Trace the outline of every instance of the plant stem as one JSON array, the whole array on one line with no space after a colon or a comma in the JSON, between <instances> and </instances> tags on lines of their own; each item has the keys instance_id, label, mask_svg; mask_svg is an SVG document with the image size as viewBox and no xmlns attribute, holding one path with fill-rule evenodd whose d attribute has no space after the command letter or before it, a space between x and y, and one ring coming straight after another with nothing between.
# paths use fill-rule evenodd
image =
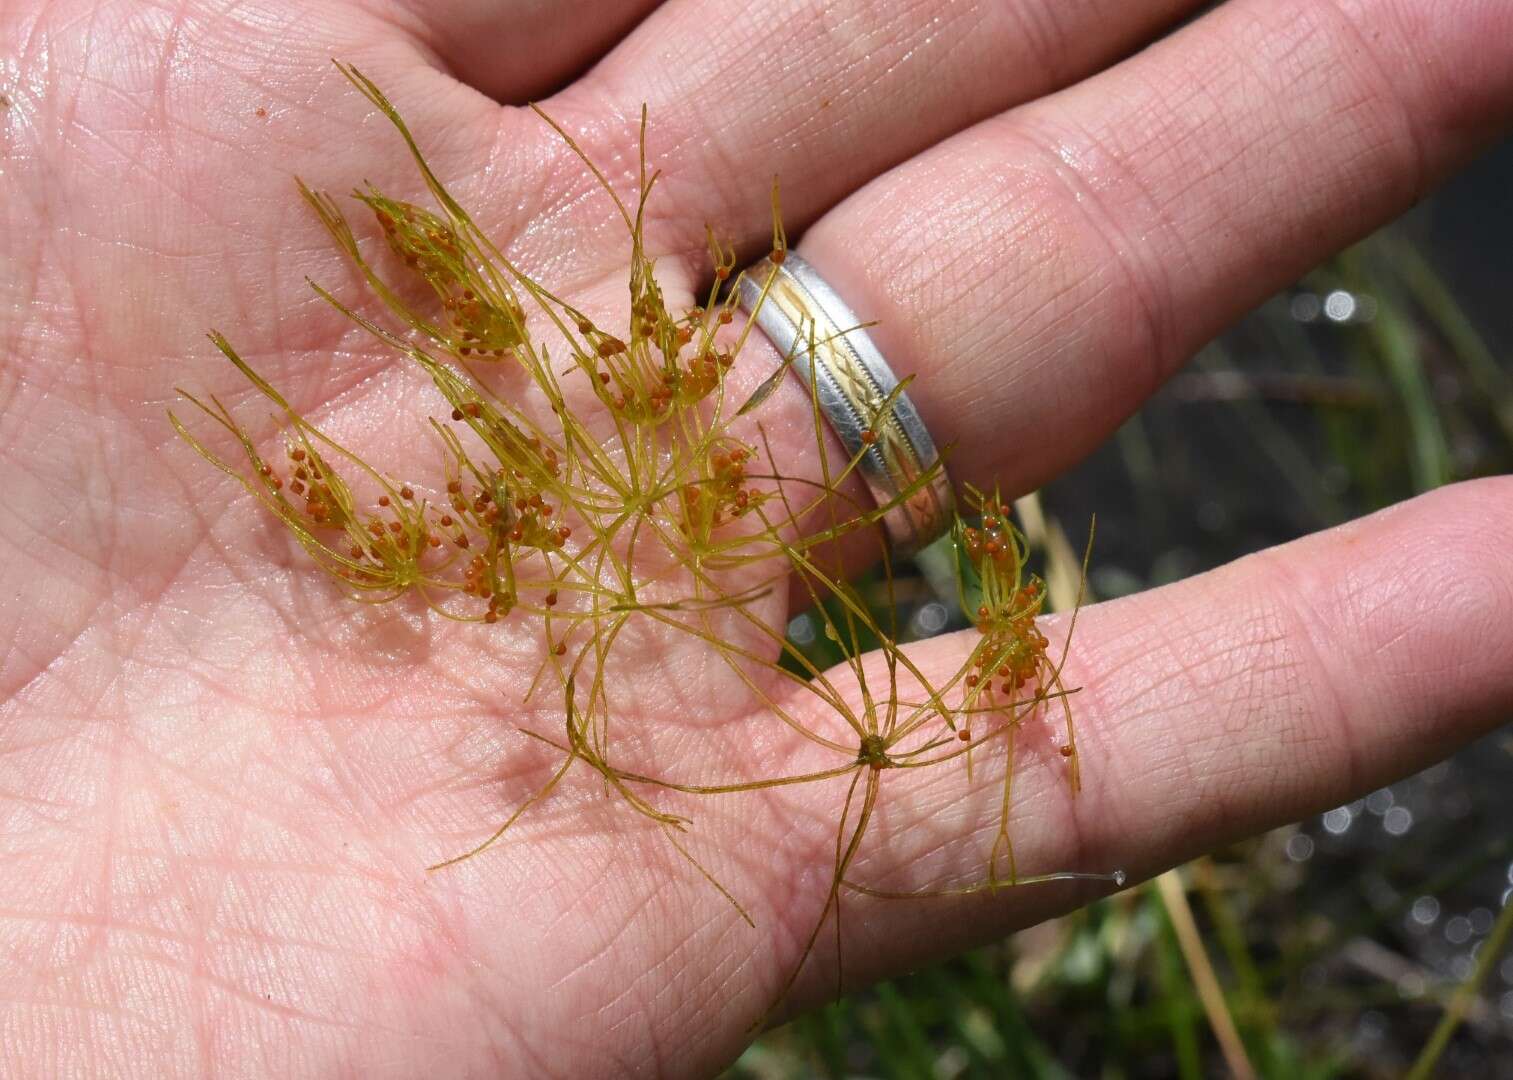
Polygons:
<instances>
[{"instance_id":1,"label":"plant stem","mask_svg":"<svg viewBox=\"0 0 1513 1080\"><path fill-rule=\"evenodd\" d=\"M1254 1080L1256 1075L1229 1010L1223 993L1202 941L1178 869L1172 869L1158 876L1154 882L1166 909L1208 1020L1232 1075L1241 1080Z\"/></svg>"},{"instance_id":2,"label":"plant stem","mask_svg":"<svg viewBox=\"0 0 1513 1080\"><path fill-rule=\"evenodd\" d=\"M1460 985L1451 998L1439 1023L1405 1080L1427 1080L1454 1033L1461 1023L1489 973L1495 967L1513 929L1513 898L1504 906L1488 937L1482 944L1477 965L1471 976Z\"/></svg>"}]
</instances>

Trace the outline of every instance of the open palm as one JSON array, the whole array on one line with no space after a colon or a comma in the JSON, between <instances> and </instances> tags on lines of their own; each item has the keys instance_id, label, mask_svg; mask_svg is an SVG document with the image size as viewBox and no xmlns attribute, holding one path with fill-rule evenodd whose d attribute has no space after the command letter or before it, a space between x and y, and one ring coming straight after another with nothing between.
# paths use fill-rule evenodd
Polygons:
<instances>
[{"instance_id":1,"label":"open palm","mask_svg":"<svg viewBox=\"0 0 1513 1080\"><path fill-rule=\"evenodd\" d=\"M525 701L541 641L519 629L450 624L419 608L359 609L322 581L246 495L177 442L164 417L177 385L210 386L270 439L274 428L200 334L213 325L320 425L404 474L435 392L308 292L305 275L355 296L355 278L295 196L292 176L339 192L364 179L399 195L419 190L393 133L328 63L334 55L362 66L402 108L442 177L511 259L606 323L623 316L627 237L611 204L556 135L516 103L555 88L547 107L616 183L633 185L640 104L650 104L650 157L668 172L646 231L669 288L689 303L703 283L705 220L757 255L769 229L766 190L779 173L790 227L810 226L801 249L876 329L961 478L1027 490L1087 452L1199 343L1269 290L1404 206L1504 125L1513 109L1513 12L1471 4L1441 27L1429 2L1230 3L1117 65L1196 3L781 4L732 15L708 0L534 4L31 3L0 11L4 152L0 588L0 937L11 975L0 1020L5 1074L605 1075L708 1072L732 1058L787 977L827 899L841 785L699 801L697 855L753 916L754 930L668 845L664 832L575 774L497 850L434 875L424 868L475 844L548 777L558 757L517 730L560 728L561 699ZM1023 868L1152 871L1233 837L1301 816L1424 764L1485 730L1513 705L1513 487L1501 480L1462 486L1180 585L1086 611L1073 656L1087 789L1068 800L1056 757L1025 748L1015 837ZM752 724L748 691L694 638L625 641L624 697L666 742L651 755L667 772L702 781L740 773L740 743L712 758L700 736L730 725L780 772L804 752ZM893 890L972 876L995 830L993 779L940 774L894 783L854 876ZM847 978L869 979L1070 907L1087 894L1056 886L945 902L846 901ZM774 459L791 473L815 468L807 400L790 385L763 408ZM794 994L801 1003L832 988L835 950L819 949ZM967 646L947 636L914 653L925 671L953 671ZM777 360L755 341L732 378L754 386ZM760 613L781 627L785 604L775 592Z\"/></svg>"}]
</instances>

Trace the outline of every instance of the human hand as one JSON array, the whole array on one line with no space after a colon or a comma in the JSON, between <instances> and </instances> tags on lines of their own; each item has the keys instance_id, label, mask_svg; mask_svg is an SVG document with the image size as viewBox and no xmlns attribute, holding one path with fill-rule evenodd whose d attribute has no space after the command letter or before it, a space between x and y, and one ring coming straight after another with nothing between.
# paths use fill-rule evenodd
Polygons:
<instances>
[{"instance_id":1,"label":"human hand","mask_svg":"<svg viewBox=\"0 0 1513 1080\"><path fill-rule=\"evenodd\" d=\"M767 184L777 172L799 249L864 317L940 442L956 443L955 477L1027 491L1083 455L1196 347L1256 300L1407 205L1506 124L1513 107L1513 14L1466 4L1451 22L1430 3L1230 3L1121 65L1112 63L1196 4L759 7L735 16L702 2L633 5L574 0L549 14L449 0L424 6L36 4L4 12L7 356L0 378L7 514L0 585L0 918L12 975L0 1041L10 1073L700 1074L729 1061L788 976L828 895L839 791L822 785L698 803L698 854L755 918L753 931L647 827L577 774L502 847L436 875L426 865L470 847L549 774L554 761L515 727L553 725L557 702L522 707L534 643L504 627L453 626L405 609L359 610L318 581L238 487L212 477L162 420L175 384L236 387L199 334L217 325L310 416L391 462L410 449L389 418L434 407L422 383L312 298L300 279L347 280L319 225L296 208L291 176L339 191L361 177L400 192L415 183L391 133L327 63L335 55L364 68L403 109L442 175L511 256L591 312L617 312L624 286L624 232L580 165L532 114L497 105L556 89L544 105L618 181L632 169L640 104L650 105L650 158L667 172L647 232L668 284L690 302L706 268L702 226L712 221L755 256L768 236ZM1085 790L1069 800L1056 761L1025 751L1014 840L1024 868L1153 871L1216 845L1335 804L1444 755L1506 715L1513 698L1513 569L1504 553L1513 489L1504 479L1460 486L1185 583L1084 611L1066 677L1077 686ZM894 776L853 877L901 892L974 876L996 827L994 777ZM1068 909L1088 893L1057 886L914 904L847 898L843 953L849 979L868 980ZM741 687L697 654L652 642L629 694L667 738L742 724ZM774 456L806 469L807 401L791 385L767 405ZM833 988L834 950L816 950L793 996L811 1002ZM954 669L965 646L948 636L912 650L927 673ZM674 747L656 754L668 773L705 775L716 765ZM753 346L737 376L755 383L776 360ZM799 753L762 735L763 754Z\"/></svg>"}]
</instances>

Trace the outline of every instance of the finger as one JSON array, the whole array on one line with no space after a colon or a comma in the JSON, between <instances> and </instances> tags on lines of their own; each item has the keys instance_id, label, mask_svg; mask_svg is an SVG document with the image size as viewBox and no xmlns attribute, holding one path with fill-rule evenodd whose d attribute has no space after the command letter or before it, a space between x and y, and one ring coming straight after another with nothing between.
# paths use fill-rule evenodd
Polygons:
<instances>
[{"instance_id":1,"label":"finger","mask_svg":"<svg viewBox=\"0 0 1513 1080\"><path fill-rule=\"evenodd\" d=\"M448 0L438 3L410 0L404 5L420 36L435 52L451 74L489 96L505 103L523 103L564 85L606 51L659 4L662 0L577 0L542 3L537 0Z\"/></svg>"},{"instance_id":2,"label":"finger","mask_svg":"<svg viewBox=\"0 0 1513 1080\"><path fill-rule=\"evenodd\" d=\"M919 376L910 392L939 444L956 443L955 477L982 483L997 477L1014 493L1035 487L1091 450L1194 350L1247 309L1324 257L1406 209L1508 123L1513 110L1513 7L1491 4L1460 5L1453 19L1428 0L1360 0L1343 4L1236 0L1101 76L979 125L874 182L814 225L799 248L860 315L880 321L873 336L898 373Z\"/></svg>"},{"instance_id":3,"label":"finger","mask_svg":"<svg viewBox=\"0 0 1513 1080\"><path fill-rule=\"evenodd\" d=\"M1136 880L1230 841L1339 805L1434 762L1507 720L1513 697L1513 565L1506 557L1506 537L1513 526L1513 479L1499 478L1444 489L1351 524L1247 558L1209 574L1081 612L1065 673L1069 685L1083 687L1073 698L1084 789L1068 795L1056 716L1022 725L1016 745L1011 830L1019 873L1126 870ZM961 762L916 771L884 770L877 813L847 879L878 889L905 892L981 883L998 826L1004 754L982 748L969 781ZM1083 902L1099 889L1051 884L956 899L882 900L851 894L843 899L845 971L866 980L993 938ZM954 634L913 648L913 656L932 680L945 680L971 643ZM785 909L791 921L778 941L802 942L824 903L824 880L815 880ZM820 945L807 987L813 997L833 991L833 947ZM801 820L821 833L813 848L827 866L835 837L824 838L826 811L810 803ZM831 787L828 814L833 827L843 792Z\"/></svg>"},{"instance_id":4,"label":"finger","mask_svg":"<svg viewBox=\"0 0 1513 1080\"><path fill-rule=\"evenodd\" d=\"M589 138L621 147L632 143L640 104L649 106L651 155L667 177L665 241L675 249L702 250L705 221L752 245L768 233L767 195L774 173L781 179L786 217L798 226L887 167L986 116L1084 76L1133 47L1193 4L1188 0L1096 0L1070 5L1050 0L997 2L876 4L858 0L835 3L807 0L733 6L713 0L684 0L661 8L583 80L548 105L550 112L589 117L618 116L620 122L607 129L592 125Z\"/></svg>"}]
</instances>

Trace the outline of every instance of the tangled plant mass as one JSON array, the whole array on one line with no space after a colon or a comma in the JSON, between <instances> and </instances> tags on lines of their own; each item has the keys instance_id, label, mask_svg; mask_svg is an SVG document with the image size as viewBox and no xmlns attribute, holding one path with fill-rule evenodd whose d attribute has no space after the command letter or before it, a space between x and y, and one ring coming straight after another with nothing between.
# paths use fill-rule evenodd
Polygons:
<instances>
[{"instance_id":1,"label":"tangled plant mass","mask_svg":"<svg viewBox=\"0 0 1513 1080\"><path fill-rule=\"evenodd\" d=\"M552 777L474 848L439 861L433 871L485 852L576 765L599 774L605 795L664 830L671 847L749 921L740 899L703 868L682 839L694 821L663 804L791 785L831 783L835 789L835 850L829 895L802 955L807 958L845 890L896 897L848 877L891 771L996 764L1004 768L999 826L982 882L955 893L1097 874L1019 875L1009 834L1015 733L1032 722L1057 725L1067 784L1074 793L1081 782L1069 690L1036 621L1046 600L1043 583L1026 572L1027 546L1001 497L968 489L952 535L962 607L979 634L953 675L932 682L901 646L892 603L893 567L879 537L882 515L935 480L938 463L888 503L862 506L843 492L862 458L831 460L815 387L809 386L818 479L785 474L768 449L761 408L794 365L790 355L741 402L727 398L727 378L753 328L734 301L735 253L709 235L714 279L704 306L671 311L643 242L643 213L655 181L641 161L637 200L628 206L567 134L545 117L615 201L630 239L630 324L612 333L512 264L435 177L403 120L381 90L352 66L337 66L398 131L436 205L432 210L390 197L370 185L352 195L374 221L388 251L360 241L333 198L300 185L305 200L402 328L390 330L314 284L331 306L424 371L451 408L429 422L444 464L433 481L394 479L307 421L217 333L211 339L272 406L284 432L278 451L263 449L220 400L183 396L233 437L246 463L231 461L174 415L172 425L198 453L245 485L288 529L318 566L358 599L382 603L413 593L439 615L466 623L529 626L541 645L529 698L560 701L560 728L527 732L561 756ZM689 641L744 687L760 724L781 726L832 763L791 775L729 743L751 733L701 728L711 768L742 762L738 775L662 776L636 709L619 699L617 673L650 632ZM810 601L823 632L847 657L833 673L821 670L785 636L773 608L789 590ZM833 551L843 537L876 543L887 604L873 605L843 575ZM787 250L774 186L772 260L780 264ZM570 355L549 355L538 328L556 331ZM810 713L835 718L824 730L802 718ZM813 350L815 327L799 336Z\"/></svg>"}]
</instances>

